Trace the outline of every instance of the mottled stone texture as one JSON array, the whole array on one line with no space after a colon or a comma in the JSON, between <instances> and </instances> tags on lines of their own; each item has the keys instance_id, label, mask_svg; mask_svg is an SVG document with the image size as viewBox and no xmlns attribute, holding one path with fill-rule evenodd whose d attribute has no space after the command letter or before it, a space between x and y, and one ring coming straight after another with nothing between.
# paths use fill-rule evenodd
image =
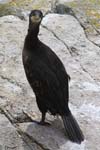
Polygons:
<instances>
[{"instance_id":1,"label":"mottled stone texture","mask_svg":"<svg viewBox=\"0 0 100 150\"><path fill-rule=\"evenodd\" d=\"M74 16L65 14L66 15L54 14L53 13L45 16L42 23L39 35L40 40L42 41L52 48L60 58L64 64L68 73L69 73L71 77L70 86L70 107L74 115L77 119L84 133L85 137L85 141L80 145L75 144L68 141L67 137L65 136L63 126L60 118L54 118L48 114L47 118L51 123L50 127L42 127L36 124L31 121L30 117L35 120L40 120L40 114L36 105L34 93L32 91L26 79L22 63L22 53L23 43L27 30L28 26L28 22L24 20L20 20L18 17L12 16L5 16L0 18L0 147L17 150L67 150L100 150L100 85L100 48L88 40L82 27Z\"/></svg>"}]
</instances>

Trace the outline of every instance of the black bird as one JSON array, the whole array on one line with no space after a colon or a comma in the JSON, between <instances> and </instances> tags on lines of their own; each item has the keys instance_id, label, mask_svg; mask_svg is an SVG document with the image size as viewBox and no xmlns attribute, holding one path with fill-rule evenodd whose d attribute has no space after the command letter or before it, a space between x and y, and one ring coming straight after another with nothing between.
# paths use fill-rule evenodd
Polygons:
<instances>
[{"instance_id":1,"label":"black bird","mask_svg":"<svg viewBox=\"0 0 100 150\"><path fill-rule=\"evenodd\" d=\"M60 115L63 121L68 138L73 142L80 143L84 140L84 137L82 132L77 122L73 116L70 110L68 105L69 97L69 80L70 78L66 71L64 66L61 61L55 53L46 45L39 40L38 36L40 24L42 20L43 16L42 12L39 10L32 10L29 16L29 26L27 36L26 35L23 51L23 63L27 79L28 79L29 83L35 94L36 98L37 104L41 113L42 113L42 120L41 118L40 124L44 125L46 124L45 120L45 116L47 112L49 112L53 115Z\"/></svg>"}]
</instances>

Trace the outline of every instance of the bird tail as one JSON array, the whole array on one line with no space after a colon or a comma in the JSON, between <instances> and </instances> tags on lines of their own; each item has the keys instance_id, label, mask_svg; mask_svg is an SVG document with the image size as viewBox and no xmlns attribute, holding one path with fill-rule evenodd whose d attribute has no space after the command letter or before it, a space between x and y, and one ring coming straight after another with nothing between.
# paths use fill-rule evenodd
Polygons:
<instances>
[{"instance_id":1,"label":"bird tail","mask_svg":"<svg viewBox=\"0 0 100 150\"><path fill-rule=\"evenodd\" d=\"M67 116L66 114L66 116L64 115L63 114L62 118L66 132L69 139L70 140L73 142L80 144L82 144L80 143L84 140L84 136L77 122L71 113Z\"/></svg>"}]
</instances>

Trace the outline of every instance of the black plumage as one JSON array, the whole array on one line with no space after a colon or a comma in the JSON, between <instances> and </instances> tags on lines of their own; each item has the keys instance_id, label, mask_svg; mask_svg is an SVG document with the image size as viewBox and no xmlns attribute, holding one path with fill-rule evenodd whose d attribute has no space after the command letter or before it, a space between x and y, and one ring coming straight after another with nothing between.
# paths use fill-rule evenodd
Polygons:
<instances>
[{"instance_id":1,"label":"black plumage","mask_svg":"<svg viewBox=\"0 0 100 150\"><path fill-rule=\"evenodd\" d=\"M46 112L50 112L53 115L59 115L61 116L64 123L65 129L68 136L70 140L74 142L81 143L84 139L84 137L80 128L74 117L69 109L68 103L69 99L69 90L68 92L69 86L68 88L69 80L70 78L65 69L64 66L60 60L54 52L47 46L38 39L39 28L43 15L41 11L37 10L32 10L29 16L29 26L27 35L25 39L24 47L23 52L23 63L27 79L28 79L29 83L33 90L35 94L38 107L42 114L42 118L40 122L40 124L45 124L45 118Z\"/></svg>"}]
</instances>

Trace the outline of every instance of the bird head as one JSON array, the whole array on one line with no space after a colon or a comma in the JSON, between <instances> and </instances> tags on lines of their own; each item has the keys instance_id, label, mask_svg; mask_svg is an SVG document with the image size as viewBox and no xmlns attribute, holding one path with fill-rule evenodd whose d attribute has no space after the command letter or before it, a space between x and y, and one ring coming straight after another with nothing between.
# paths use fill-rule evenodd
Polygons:
<instances>
[{"instance_id":1,"label":"bird head","mask_svg":"<svg viewBox=\"0 0 100 150\"><path fill-rule=\"evenodd\" d=\"M29 16L29 19L32 24L40 24L43 17L43 13L39 10L32 10Z\"/></svg>"}]
</instances>

